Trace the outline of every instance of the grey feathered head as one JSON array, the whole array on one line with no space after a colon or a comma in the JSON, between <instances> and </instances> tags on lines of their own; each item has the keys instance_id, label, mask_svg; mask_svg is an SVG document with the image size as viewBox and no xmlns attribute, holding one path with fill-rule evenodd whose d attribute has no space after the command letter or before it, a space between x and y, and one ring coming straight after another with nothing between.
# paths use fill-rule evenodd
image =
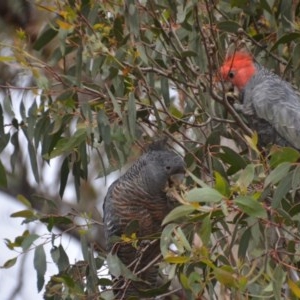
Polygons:
<instances>
[{"instance_id":1,"label":"grey feathered head","mask_svg":"<svg viewBox=\"0 0 300 300\"><path fill-rule=\"evenodd\" d=\"M168 147L167 143L167 139L160 139L149 145L148 150L139 160L145 165L141 170L142 178L148 189L150 193L155 190L164 190L167 185L177 184L182 181L185 173L185 163L181 156L180 156Z\"/></svg>"}]
</instances>

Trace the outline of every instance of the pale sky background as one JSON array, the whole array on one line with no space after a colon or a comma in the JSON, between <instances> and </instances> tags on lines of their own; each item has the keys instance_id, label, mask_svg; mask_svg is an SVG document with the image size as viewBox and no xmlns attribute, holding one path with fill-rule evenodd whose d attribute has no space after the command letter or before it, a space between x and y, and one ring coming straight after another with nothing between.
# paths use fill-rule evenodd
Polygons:
<instances>
[{"instance_id":1,"label":"pale sky background","mask_svg":"<svg viewBox=\"0 0 300 300\"><path fill-rule=\"evenodd\" d=\"M23 255L20 255L15 265L8 269L0 269L0 300L38 300L43 299L43 291L38 294L37 287L37 276L33 264L33 260L34 250L28 252L25 257L25 262L22 280L21 289L15 297L11 298L12 293L20 284L20 280L19 276L23 257ZM23 218L11 218L10 215L15 212L25 209L23 205L17 202L14 198L10 197L3 193L0 193L0 201L1 205L0 218L0 264L1 266L8 260L18 255L18 253L10 250L6 247L4 239L7 238L13 241L15 237L21 235L27 229L33 230L38 234L48 233L45 225L39 223L30 225L26 224L21 225ZM82 259L82 255L79 242L67 235L63 235L62 244L69 258L71 264ZM48 243L44 248L46 253L47 261L47 270L45 278L45 282L48 282L51 276L59 272L50 255L51 243ZM37 245L41 242L39 239L34 243Z\"/></svg>"}]
</instances>

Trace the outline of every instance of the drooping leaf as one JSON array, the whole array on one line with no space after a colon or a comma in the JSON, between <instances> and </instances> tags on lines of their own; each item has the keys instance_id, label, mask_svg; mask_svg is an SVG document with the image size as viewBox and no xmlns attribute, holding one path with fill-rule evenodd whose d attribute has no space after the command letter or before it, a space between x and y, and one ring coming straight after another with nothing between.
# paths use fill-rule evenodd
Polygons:
<instances>
[{"instance_id":1,"label":"drooping leaf","mask_svg":"<svg viewBox=\"0 0 300 300\"><path fill-rule=\"evenodd\" d=\"M7 182L6 171L1 161L0 162L0 188L6 188L7 186Z\"/></svg>"},{"instance_id":2,"label":"drooping leaf","mask_svg":"<svg viewBox=\"0 0 300 300\"><path fill-rule=\"evenodd\" d=\"M36 247L34 254L34 267L37 273L37 285L38 291L41 291L44 285L45 280L44 278L46 271L47 268L46 263L46 257L43 245L40 245Z\"/></svg>"},{"instance_id":3,"label":"drooping leaf","mask_svg":"<svg viewBox=\"0 0 300 300\"><path fill-rule=\"evenodd\" d=\"M60 178L60 183L59 194L62 199L66 187L69 174L69 157L66 157L63 162L61 167Z\"/></svg>"},{"instance_id":4,"label":"drooping leaf","mask_svg":"<svg viewBox=\"0 0 300 300\"><path fill-rule=\"evenodd\" d=\"M129 93L128 106L128 118L129 130L132 137L134 138L136 134L136 104L133 92Z\"/></svg>"},{"instance_id":5,"label":"drooping leaf","mask_svg":"<svg viewBox=\"0 0 300 300\"><path fill-rule=\"evenodd\" d=\"M238 254L239 258L243 259L247 256L246 255L251 238L251 228L247 228L242 235L240 240L239 245Z\"/></svg>"},{"instance_id":6,"label":"drooping leaf","mask_svg":"<svg viewBox=\"0 0 300 300\"><path fill-rule=\"evenodd\" d=\"M212 229L212 222L209 215L202 220L199 232L200 237L202 242L203 242L204 246L209 246L210 241L211 237Z\"/></svg>"},{"instance_id":7,"label":"drooping leaf","mask_svg":"<svg viewBox=\"0 0 300 300\"><path fill-rule=\"evenodd\" d=\"M61 244L57 247L55 247L51 249L51 256L54 262L57 266L60 272L64 271L69 265L69 259L64 249Z\"/></svg>"}]
</instances>

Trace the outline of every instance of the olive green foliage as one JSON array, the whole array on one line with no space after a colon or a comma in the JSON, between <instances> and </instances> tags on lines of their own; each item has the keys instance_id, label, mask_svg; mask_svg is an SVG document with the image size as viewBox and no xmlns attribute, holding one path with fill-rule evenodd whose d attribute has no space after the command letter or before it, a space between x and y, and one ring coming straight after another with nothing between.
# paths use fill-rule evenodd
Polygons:
<instances>
[{"instance_id":1,"label":"olive green foliage","mask_svg":"<svg viewBox=\"0 0 300 300\"><path fill-rule=\"evenodd\" d=\"M43 3L35 9L49 13L50 21L39 34L33 45L25 47L26 35L21 29L17 31L12 50L12 56L0 58L6 64L17 63L22 69L32 74L33 79L20 101L20 120L14 115L11 93L6 89L0 115L0 151L4 153L8 146L13 147L10 163L13 169L18 163L18 152L27 151L33 176L39 183L41 160L51 163L54 158L61 157L61 169L57 191L62 198L70 177L80 199L80 186L88 177L88 173L97 160L99 176L104 177L123 166L135 153L136 145L145 144L158 135L166 135L173 146L183 154L187 165L186 187L176 195L182 203L165 218L161 242L162 261L160 267L164 277L161 288L145 292L145 296L175 292L183 288L187 299L197 299L203 294L208 299L294 299L300 298L300 283L298 273L300 266L300 206L299 195L300 179L299 152L293 149L273 146L267 149L258 149L256 133L251 133L241 117L232 110L232 100L218 81L217 71L228 50L247 48L258 61L300 87L300 6L298 1L257 1L237 0L203 1L131 0L123 1L63 0ZM14 241L6 240L7 247L25 252L31 249L35 251L34 262L40 291L46 284L45 299L91 299L96 296L111 300L111 280L100 274L107 254L102 251L96 253L87 241L87 231L76 224L76 215L40 212L32 208L31 198L18 197L28 208L11 216L25 219L25 223L39 221L46 224L52 237L48 241L54 245L50 255L60 271L47 283L43 282L46 268L45 252L39 236L26 231ZM80 233L84 262L70 266L67 254L59 242L59 236L52 232L54 226L75 227ZM135 276L110 253L107 260L113 272L121 274L129 280ZM0 185L5 188L10 178L3 161L0 165ZM176 277L179 283L170 290L167 283ZM27 144L20 148L17 141L20 136L25 137ZM133 235L123 238L125 242L137 243ZM13 267L16 257L5 263L4 268ZM51 207L51 200L44 200Z\"/></svg>"}]
</instances>

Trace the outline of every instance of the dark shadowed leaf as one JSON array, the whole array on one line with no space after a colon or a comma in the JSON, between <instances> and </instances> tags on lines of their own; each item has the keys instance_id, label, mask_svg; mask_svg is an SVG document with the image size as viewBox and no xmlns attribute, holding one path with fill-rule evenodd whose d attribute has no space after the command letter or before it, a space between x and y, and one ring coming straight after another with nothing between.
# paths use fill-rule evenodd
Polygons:
<instances>
[{"instance_id":1,"label":"dark shadowed leaf","mask_svg":"<svg viewBox=\"0 0 300 300\"><path fill-rule=\"evenodd\" d=\"M240 244L239 242L238 254L239 258L244 259L246 255L248 249L249 243L251 239L251 228L247 228L244 232L241 237Z\"/></svg>"},{"instance_id":2,"label":"dark shadowed leaf","mask_svg":"<svg viewBox=\"0 0 300 300\"><path fill-rule=\"evenodd\" d=\"M54 262L57 266L60 272L64 271L69 265L69 260L67 255L62 245L57 246L59 247L55 247L51 249L51 255Z\"/></svg>"},{"instance_id":3,"label":"dark shadowed leaf","mask_svg":"<svg viewBox=\"0 0 300 300\"><path fill-rule=\"evenodd\" d=\"M247 164L244 158L233 150L228 147L223 146L220 148L224 151L217 154L215 155L218 157L225 163L229 164L231 166L230 167L227 172L230 176L231 175L235 173L241 169L245 168L247 165Z\"/></svg>"},{"instance_id":4,"label":"dark shadowed leaf","mask_svg":"<svg viewBox=\"0 0 300 300\"><path fill-rule=\"evenodd\" d=\"M43 32L42 33L35 42L33 46L34 49L38 51L40 50L47 44L58 34L58 30L54 28L50 27Z\"/></svg>"},{"instance_id":5,"label":"dark shadowed leaf","mask_svg":"<svg viewBox=\"0 0 300 300\"><path fill-rule=\"evenodd\" d=\"M141 296L149 298L149 297L153 298L153 297L161 295L163 293L164 293L168 292L169 286L170 288L171 281L167 281L166 283L161 286L154 288L152 288L148 290L139 290L141 295Z\"/></svg>"},{"instance_id":6,"label":"dark shadowed leaf","mask_svg":"<svg viewBox=\"0 0 300 300\"><path fill-rule=\"evenodd\" d=\"M62 199L64 193L68 178L69 174L69 157L66 157L63 162L61 167L60 178L60 183L59 194Z\"/></svg>"},{"instance_id":7,"label":"dark shadowed leaf","mask_svg":"<svg viewBox=\"0 0 300 300\"><path fill-rule=\"evenodd\" d=\"M237 23L233 21L220 21L222 22L218 22L217 26L219 30L225 31L227 32L236 33L241 26Z\"/></svg>"},{"instance_id":8,"label":"dark shadowed leaf","mask_svg":"<svg viewBox=\"0 0 300 300\"><path fill-rule=\"evenodd\" d=\"M283 44L295 41L300 38L300 33L296 32L292 32L288 33L279 38L275 44L272 47L270 51L272 51L277 48L280 44Z\"/></svg>"},{"instance_id":9,"label":"dark shadowed leaf","mask_svg":"<svg viewBox=\"0 0 300 300\"><path fill-rule=\"evenodd\" d=\"M38 291L41 291L44 285L44 278L46 270L46 257L43 245L40 245L36 247L34 254L34 267L37 273L37 285Z\"/></svg>"},{"instance_id":10,"label":"dark shadowed leaf","mask_svg":"<svg viewBox=\"0 0 300 300\"><path fill-rule=\"evenodd\" d=\"M0 162L0 187L2 188L6 188L7 186L7 182L6 171L1 161Z\"/></svg>"}]
</instances>

